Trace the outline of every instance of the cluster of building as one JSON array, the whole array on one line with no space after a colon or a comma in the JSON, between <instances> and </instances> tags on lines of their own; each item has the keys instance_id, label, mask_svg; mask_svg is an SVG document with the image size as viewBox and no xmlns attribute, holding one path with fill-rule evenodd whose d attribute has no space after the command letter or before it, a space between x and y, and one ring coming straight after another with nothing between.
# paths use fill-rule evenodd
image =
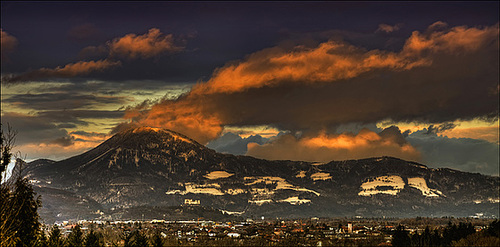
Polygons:
<instances>
[{"instance_id":1,"label":"cluster of building","mask_svg":"<svg viewBox=\"0 0 500 247\"><path fill-rule=\"evenodd\" d=\"M180 221L157 220L143 221L93 221L61 222L57 225L63 230L63 234L68 234L75 225L79 224L84 232L91 228L103 232L120 232L131 232L137 230L141 231L150 236L155 232L160 232L163 238L179 243L199 242L203 243L227 239L235 241L247 241L257 240L277 242L293 239L304 241L317 245L329 241L357 243L362 242L369 242L383 245L391 242L393 232L397 225L402 223L406 225L406 230L419 233L424 231L425 226L420 224L411 225L396 219L391 220L383 219L324 219L313 218L305 220L266 220L262 219L256 220L249 219L242 221L221 222L201 219ZM430 226L432 230L446 226L445 220L441 220ZM476 230L480 230L488 224L475 223Z\"/></svg>"}]
</instances>

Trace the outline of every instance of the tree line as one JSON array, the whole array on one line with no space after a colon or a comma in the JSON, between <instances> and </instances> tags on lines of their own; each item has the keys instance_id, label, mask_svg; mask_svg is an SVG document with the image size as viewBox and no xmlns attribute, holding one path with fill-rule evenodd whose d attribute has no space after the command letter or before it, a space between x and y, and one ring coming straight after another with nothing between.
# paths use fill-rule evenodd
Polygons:
<instances>
[{"instance_id":1,"label":"tree line","mask_svg":"<svg viewBox=\"0 0 500 247\"><path fill-rule=\"evenodd\" d=\"M105 246L104 239L101 233L92 229L85 235L81 228L78 224L76 226L72 227L70 232L67 237L63 236L58 226L54 225L48 235L48 237L42 237L36 246L43 247L94 247ZM121 235L121 244L115 243L112 246L136 247L151 246L165 246L164 240L159 232L148 238L144 232L137 230L126 232Z\"/></svg>"},{"instance_id":2,"label":"tree line","mask_svg":"<svg viewBox=\"0 0 500 247\"><path fill-rule=\"evenodd\" d=\"M411 234L402 225L398 225L393 234L392 246L424 246L422 247L431 246L500 246L500 220L493 220L485 230L477 232L470 222L468 224L461 222L457 225L450 222L448 224L441 232L436 229L432 231L427 226L424 231L425 232L419 233L416 232Z\"/></svg>"}]
</instances>

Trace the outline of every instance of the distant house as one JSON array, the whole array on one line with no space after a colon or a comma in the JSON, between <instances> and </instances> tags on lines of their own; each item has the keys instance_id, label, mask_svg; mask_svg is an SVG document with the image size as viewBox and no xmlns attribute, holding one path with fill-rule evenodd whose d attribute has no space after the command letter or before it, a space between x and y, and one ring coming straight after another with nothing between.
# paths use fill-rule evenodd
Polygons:
<instances>
[{"instance_id":1,"label":"distant house","mask_svg":"<svg viewBox=\"0 0 500 247\"><path fill-rule=\"evenodd\" d=\"M200 205L200 200L185 199L184 202L184 204L189 205Z\"/></svg>"},{"instance_id":2,"label":"distant house","mask_svg":"<svg viewBox=\"0 0 500 247\"><path fill-rule=\"evenodd\" d=\"M229 237L236 238L240 237L240 233L231 232L226 235Z\"/></svg>"}]
</instances>

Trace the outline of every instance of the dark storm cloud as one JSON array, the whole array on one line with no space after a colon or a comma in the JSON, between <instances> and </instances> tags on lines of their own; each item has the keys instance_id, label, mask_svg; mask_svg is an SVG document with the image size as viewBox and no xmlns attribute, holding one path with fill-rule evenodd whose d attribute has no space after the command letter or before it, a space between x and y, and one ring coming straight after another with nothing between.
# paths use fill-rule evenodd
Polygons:
<instances>
[{"instance_id":1,"label":"dark storm cloud","mask_svg":"<svg viewBox=\"0 0 500 247\"><path fill-rule=\"evenodd\" d=\"M81 77L104 80L140 79L164 80L168 82L191 81L206 79L213 70L227 62L264 48L273 46L287 38L282 31L298 33L320 32L326 30L346 30L360 34L373 33L381 22L393 26L403 21L406 25L398 31L390 33L397 39L409 35L412 30L421 29L440 19L453 25L490 25L498 20L498 2L456 2L452 3L420 2L409 3L331 2L292 2L288 3L274 2L213 2L209 3L195 2L158 2L150 1L141 3L124 1L106 4L99 2L75 2L68 4L53 2L49 4L33 2L28 5L21 2L3 1L2 6L2 28L16 36L23 46L15 52L20 53L16 65L9 66L2 64L2 73L20 73L36 68L51 68L62 65L74 60L76 55L86 46L98 47L106 42L130 33L141 34L153 27L178 36L185 34L196 33L196 37L189 40L186 49L193 52L186 52L172 59L159 59L158 63L145 65L135 69L136 64L129 66L125 64L114 70ZM69 30L79 27L85 33L93 29L88 23L101 30L104 36L98 41L77 45L73 42L61 42ZM370 49L374 48L369 44L384 44L367 40L362 43ZM356 45L354 38L346 38L346 41ZM96 60L106 56L104 51Z\"/></svg>"},{"instance_id":2,"label":"dark storm cloud","mask_svg":"<svg viewBox=\"0 0 500 247\"><path fill-rule=\"evenodd\" d=\"M53 110L49 111L42 111L38 112L38 116L49 119L54 122L71 123L84 125L88 125L88 122L80 119L85 119L89 118L94 119L118 119L124 116L124 111L120 110L111 111L99 110Z\"/></svg>"},{"instance_id":3,"label":"dark storm cloud","mask_svg":"<svg viewBox=\"0 0 500 247\"><path fill-rule=\"evenodd\" d=\"M86 23L81 25L75 26L68 30L67 35L68 39L73 41L80 42L93 41L104 35L103 34L102 31L92 23Z\"/></svg>"},{"instance_id":4,"label":"dark storm cloud","mask_svg":"<svg viewBox=\"0 0 500 247\"><path fill-rule=\"evenodd\" d=\"M285 130L308 131L317 131L347 123L372 123L386 119L408 122L440 123L486 116L496 116L498 112L498 62L499 32L498 25L487 27L452 27L438 30L433 25L423 32L414 31L399 52L391 52L380 50L367 50L337 41L329 41L312 48L297 47L289 50L278 47L263 50L250 55L242 61L229 63L216 71L207 82L197 84L189 93L175 100L165 100L153 106L148 114L129 112L130 116L142 118L140 124L174 129L204 143L218 137L224 125L244 126L251 125L271 125Z\"/></svg>"},{"instance_id":5,"label":"dark storm cloud","mask_svg":"<svg viewBox=\"0 0 500 247\"><path fill-rule=\"evenodd\" d=\"M68 123L64 123L62 124L58 124L57 127L60 128L74 128L78 127L74 124Z\"/></svg>"},{"instance_id":6,"label":"dark storm cloud","mask_svg":"<svg viewBox=\"0 0 500 247\"><path fill-rule=\"evenodd\" d=\"M91 106L109 104L126 104L130 103L130 99L126 97L106 96L99 96L88 94L68 93L52 93L30 94L18 94L2 100L3 102L12 104L22 108L40 110L72 109L83 108Z\"/></svg>"},{"instance_id":7,"label":"dark storm cloud","mask_svg":"<svg viewBox=\"0 0 500 247\"><path fill-rule=\"evenodd\" d=\"M16 144L19 145L30 143L40 143L49 142L52 140L59 138L69 137L67 131L63 129L61 129L49 119L44 117L36 116L31 116L22 114L7 112L2 113L2 128L7 125L7 123L11 125L18 133L16 137Z\"/></svg>"},{"instance_id":8,"label":"dark storm cloud","mask_svg":"<svg viewBox=\"0 0 500 247\"><path fill-rule=\"evenodd\" d=\"M433 133L429 134L428 130L425 129L411 134L405 139L421 152L422 156L422 163L435 168L446 167L468 172L477 172L485 174L494 175L499 175L499 148L498 144L493 143L483 140L464 138L449 138L445 136L439 136Z\"/></svg>"},{"instance_id":9,"label":"dark storm cloud","mask_svg":"<svg viewBox=\"0 0 500 247\"><path fill-rule=\"evenodd\" d=\"M403 25L402 23L399 23L395 25L381 24L379 24L379 26L376 32L382 32L389 33L394 32L399 30Z\"/></svg>"},{"instance_id":10,"label":"dark storm cloud","mask_svg":"<svg viewBox=\"0 0 500 247\"><path fill-rule=\"evenodd\" d=\"M56 139L55 139L48 142L48 144L53 144L58 145L64 147L70 146L74 144L74 138L68 137L61 137Z\"/></svg>"},{"instance_id":11,"label":"dark storm cloud","mask_svg":"<svg viewBox=\"0 0 500 247\"><path fill-rule=\"evenodd\" d=\"M73 128L77 125L84 126L92 124L81 119L86 118L100 119L113 118L118 119L123 115L123 111L103 111L81 110L75 110L71 111L48 111L40 112L36 115L29 115L10 112L3 112L1 120L3 129L8 124L18 132L16 140L16 145L33 144L41 144L56 145L66 147L71 146L77 142L86 142L99 143L106 139L107 135L102 133L89 132L83 131L74 131L69 133L63 128Z\"/></svg>"},{"instance_id":12,"label":"dark storm cloud","mask_svg":"<svg viewBox=\"0 0 500 247\"><path fill-rule=\"evenodd\" d=\"M72 132L71 133L71 134L80 135L78 136L93 137L102 137L106 136L105 134L93 132L81 131L74 131Z\"/></svg>"},{"instance_id":13,"label":"dark storm cloud","mask_svg":"<svg viewBox=\"0 0 500 247\"><path fill-rule=\"evenodd\" d=\"M430 125L427 129L427 134L436 134L449 130L453 129L458 126L457 125L453 123L444 123L442 124L437 126L433 125Z\"/></svg>"},{"instance_id":14,"label":"dark storm cloud","mask_svg":"<svg viewBox=\"0 0 500 247\"><path fill-rule=\"evenodd\" d=\"M270 140L268 138L264 138L259 135L253 135L246 138L243 138L233 133L229 132L219 138L210 142L206 146L215 150L219 152L232 154L239 155L243 155L247 153L247 145L250 143L255 143L261 145L266 143Z\"/></svg>"}]
</instances>

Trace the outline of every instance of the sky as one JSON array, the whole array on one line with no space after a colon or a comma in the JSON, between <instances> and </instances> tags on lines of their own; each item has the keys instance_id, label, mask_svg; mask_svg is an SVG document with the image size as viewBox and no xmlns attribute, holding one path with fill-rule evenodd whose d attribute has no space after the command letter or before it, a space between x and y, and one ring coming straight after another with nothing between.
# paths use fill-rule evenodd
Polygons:
<instances>
[{"instance_id":1,"label":"sky","mask_svg":"<svg viewBox=\"0 0 500 247\"><path fill-rule=\"evenodd\" d=\"M119 131L138 126L162 127L176 131L220 152L270 159L299 160L318 162L388 156L419 162L433 168L447 167L464 171L499 176L499 2L159 2L11 2L1 1L1 120L3 129L10 125L17 131L16 148L18 155L28 160L43 158L61 160L91 149Z\"/></svg>"}]
</instances>

